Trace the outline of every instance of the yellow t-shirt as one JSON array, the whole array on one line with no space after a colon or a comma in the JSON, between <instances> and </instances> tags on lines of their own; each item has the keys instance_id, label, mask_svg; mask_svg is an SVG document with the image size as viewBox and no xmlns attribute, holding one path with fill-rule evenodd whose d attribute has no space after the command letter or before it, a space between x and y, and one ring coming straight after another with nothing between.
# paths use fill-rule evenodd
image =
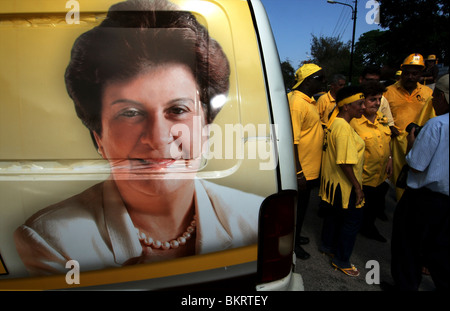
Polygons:
<instances>
[{"instance_id":1,"label":"yellow t-shirt","mask_svg":"<svg viewBox=\"0 0 450 311\"><path fill-rule=\"evenodd\" d=\"M407 144L406 137L408 133L405 130L408 124L417 121L426 102L431 96L433 91L427 86L422 85L418 83L416 89L410 94L402 87L399 81L392 85L390 85L384 95L389 103L396 127L400 130L400 134L392 140L391 145L393 157L393 173L390 180L395 184L402 168L406 162L405 157ZM397 187L396 192L397 201L401 198L404 190Z\"/></svg>"},{"instance_id":2,"label":"yellow t-shirt","mask_svg":"<svg viewBox=\"0 0 450 311\"><path fill-rule=\"evenodd\" d=\"M436 116L434 108L432 104L432 100L433 96L429 97L422 109L419 115L415 121L416 124L420 126L424 126L427 121L432 118Z\"/></svg>"},{"instance_id":3,"label":"yellow t-shirt","mask_svg":"<svg viewBox=\"0 0 450 311\"><path fill-rule=\"evenodd\" d=\"M386 168L389 158L390 150L391 131L388 124L387 118L383 118L383 116L379 110L373 123L364 116L358 119L352 119L350 124L364 141L365 143L364 161L363 170L363 185L374 187L378 186L387 179Z\"/></svg>"},{"instance_id":4,"label":"yellow t-shirt","mask_svg":"<svg viewBox=\"0 0 450 311\"><path fill-rule=\"evenodd\" d=\"M396 82L396 83L388 87L384 95L388 101L395 124L401 131L405 130L408 124L415 121L418 117L425 103L432 94L433 91L427 86L422 85L418 83L416 89L410 94L401 86L400 82Z\"/></svg>"},{"instance_id":5,"label":"yellow t-shirt","mask_svg":"<svg viewBox=\"0 0 450 311\"><path fill-rule=\"evenodd\" d=\"M322 170L321 183L319 192L319 196L328 203L333 204L334 200L336 187L339 185L342 193L342 207L347 209L352 186L351 182L347 178L338 164L353 164L353 173L362 187L362 179L365 145L363 140L344 118L337 117L328 130L326 137L326 148L322 156Z\"/></svg>"},{"instance_id":6,"label":"yellow t-shirt","mask_svg":"<svg viewBox=\"0 0 450 311\"><path fill-rule=\"evenodd\" d=\"M336 100L332 97L330 92L327 93L319 97L317 101L316 105L321 121L325 124L327 123L329 118L328 117L331 112L334 108L336 104Z\"/></svg>"},{"instance_id":7,"label":"yellow t-shirt","mask_svg":"<svg viewBox=\"0 0 450 311\"><path fill-rule=\"evenodd\" d=\"M293 130L293 139L298 151L299 161L306 179L309 180L317 179L320 174L321 160L323 140L323 129L314 100L303 93L299 91L293 91L288 94Z\"/></svg>"}]
</instances>

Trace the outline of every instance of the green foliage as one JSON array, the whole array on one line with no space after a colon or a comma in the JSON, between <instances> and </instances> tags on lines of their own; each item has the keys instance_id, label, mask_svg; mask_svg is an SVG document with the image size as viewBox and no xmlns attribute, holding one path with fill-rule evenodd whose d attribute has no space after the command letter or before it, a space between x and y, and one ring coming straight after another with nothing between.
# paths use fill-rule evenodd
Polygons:
<instances>
[{"instance_id":1,"label":"green foliage","mask_svg":"<svg viewBox=\"0 0 450 311\"><path fill-rule=\"evenodd\" d=\"M412 53L420 53L425 57L430 54L434 54L438 57L440 62L448 65L449 61L448 44L450 38L449 33L449 5L448 0L378 0L380 4L381 27L387 29L378 40L378 44L387 52L385 56L384 63L389 66L397 68L406 56Z\"/></svg>"},{"instance_id":2,"label":"green foliage","mask_svg":"<svg viewBox=\"0 0 450 311\"><path fill-rule=\"evenodd\" d=\"M386 63L388 58L388 51L384 47L383 39L384 31L377 30L373 30L362 34L358 40L355 45L355 63L362 67L374 65L381 65Z\"/></svg>"},{"instance_id":3,"label":"green foliage","mask_svg":"<svg viewBox=\"0 0 450 311\"><path fill-rule=\"evenodd\" d=\"M377 0L380 4L380 25L384 30L374 30L362 34L355 44L353 68L353 83L365 66L376 65L384 68L389 77L398 70L405 57L412 53L420 53L425 57L434 53L442 64L449 65L449 55L448 44L450 40L449 29L449 12L450 2L446 0ZM312 62L324 68L325 76L329 80L332 75L339 73L348 76L349 72L350 52L351 42L343 43L337 38L312 35L311 46ZM295 70L287 59L282 64L283 75L288 91L293 85Z\"/></svg>"},{"instance_id":4,"label":"green foliage","mask_svg":"<svg viewBox=\"0 0 450 311\"><path fill-rule=\"evenodd\" d=\"M295 85L295 71L291 64L289 60L288 59L282 62L281 63L281 68L284 82L286 89L287 92L289 92L291 88Z\"/></svg>"},{"instance_id":5,"label":"green foliage","mask_svg":"<svg viewBox=\"0 0 450 311\"><path fill-rule=\"evenodd\" d=\"M345 43L341 42L338 38L328 37L317 37L312 35L311 53L312 59L308 61L316 64L323 68L325 77L329 81L334 74L342 74L347 77L349 73L350 55L351 42ZM281 67L284 81L287 93L289 92L295 83L295 70L304 63L299 64L294 70L289 60L286 60L281 63ZM325 88L323 91L327 91Z\"/></svg>"},{"instance_id":6,"label":"green foliage","mask_svg":"<svg viewBox=\"0 0 450 311\"><path fill-rule=\"evenodd\" d=\"M448 66L449 62L448 42L450 41L449 28L449 12L450 2L446 0L378 0L380 4L381 27L385 30L374 30L362 34L355 44L353 68L353 80L358 77L365 66L374 65L384 67L389 76L397 70L405 57L412 53L420 53L425 57L433 53L439 58L439 63L443 63ZM342 42L337 38L312 35L311 48L312 62L324 68L325 75L328 80L334 74L339 73L348 76L351 44ZM294 70L288 60L282 63L283 73L286 87L289 88L293 86Z\"/></svg>"},{"instance_id":7,"label":"green foliage","mask_svg":"<svg viewBox=\"0 0 450 311\"><path fill-rule=\"evenodd\" d=\"M311 54L312 56L312 62L322 67L324 70L327 81L333 74L342 74L348 76L349 73L350 57L351 42L345 43L334 37L322 37L324 36L317 37L312 34Z\"/></svg>"}]
</instances>

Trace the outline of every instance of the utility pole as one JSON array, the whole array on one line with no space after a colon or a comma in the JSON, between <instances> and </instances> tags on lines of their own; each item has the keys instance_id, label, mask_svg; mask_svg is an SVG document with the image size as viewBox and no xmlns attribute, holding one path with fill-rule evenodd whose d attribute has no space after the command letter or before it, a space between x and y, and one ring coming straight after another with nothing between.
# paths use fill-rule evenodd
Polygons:
<instances>
[{"instance_id":1,"label":"utility pole","mask_svg":"<svg viewBox=\"0 0 450 311\"><path fill-rule=\"evenodd\" d=\"M354 53L355 33L356 28L357 12L357 0L352 1L355 3L354 7L350 5L349 4L331 0L327 0L328 3L333 4L339 4L347 6L351 8L352 10L353 29L352 34L351 53L350 57L349 76L349 85L351 85L353 70L353 57Z\"/></svg>"},{"instance_id":2,"label":"utility pole","mask_svg":"<svg viewBox=\"0 0 450 311\"><path fill-rule=\"evenodd\" d=\"M349 84L353 83L352 82L353 64L354 49L355 39L356 22L357 18L357 0L354 0L355 5L353 11L353 7L352 9L353 17L352 16L353 22L352 43L351 48L350 64L349 75Z\"/></svg>"}]
</instances>

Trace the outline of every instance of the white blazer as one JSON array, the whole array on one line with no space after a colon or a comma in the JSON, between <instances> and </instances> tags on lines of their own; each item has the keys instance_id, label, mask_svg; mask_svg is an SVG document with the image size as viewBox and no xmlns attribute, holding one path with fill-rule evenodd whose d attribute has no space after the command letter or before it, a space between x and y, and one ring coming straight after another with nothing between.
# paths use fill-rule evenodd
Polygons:
<instances>
[{"instance_id":1,"label":"white blazer","mask_svg":"<svg viewBox=\"0 0 450 311\"><path fill-rule=\"evenodd\" d=\"M108 180L94 186L75 196L37 212L15 231L14 236L17 250L28 271L33 275L44 275L67 272L65 265L68 260L78 260L81 271L93 270L121 266L130 259L141 255L142 247L136 233L134 226L116 187L114 181ZM264 198L202 180L195 180L195 201L197 219L196 254L213 252L257 243L259 208Z\"/></svg>"}]
</instances>

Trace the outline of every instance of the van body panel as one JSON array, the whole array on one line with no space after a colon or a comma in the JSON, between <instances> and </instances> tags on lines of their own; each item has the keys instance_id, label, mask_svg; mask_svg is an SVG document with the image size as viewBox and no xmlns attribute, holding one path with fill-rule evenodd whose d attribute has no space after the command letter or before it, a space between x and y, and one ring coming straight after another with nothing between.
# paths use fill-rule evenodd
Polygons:
<instances>
[{"instance_id":1,"label":"van body panel","mask_svg":"<svg viewBox=\"0 0 450 311\"><path fill-rule=\"evenodd\" d=\"M203 254L164 261L82 272L80 285L68 282L65 274L30 277L18 253L13 238L14 231L32 215L51 205L76 195L108 179L112 170L93 146L89 131L78 119L72 101L67 94L64 82L64 72L70 59L70 51L76 38L103 21L110 6L118 1L107 0L93 1L84 0L63 2L53 0L31 1L8 0L0 3L0 127L0 289L40 290L78 288L104 288L161 289L224 280L257 273L258 245L254 244ZM190 11L222 47L230 64L230 87L222 109L215 119L209 135L215 149L209 149L208 158L195 178L265 198L284 190L296 190L290 116L276 47L263 5L258 1L173 0L183 10ZM292 280L298 283L298 276L291 277L291 272L287 277L271 286L259 284L259 289L293 289Z\"/></svg>"}]
</instances>

